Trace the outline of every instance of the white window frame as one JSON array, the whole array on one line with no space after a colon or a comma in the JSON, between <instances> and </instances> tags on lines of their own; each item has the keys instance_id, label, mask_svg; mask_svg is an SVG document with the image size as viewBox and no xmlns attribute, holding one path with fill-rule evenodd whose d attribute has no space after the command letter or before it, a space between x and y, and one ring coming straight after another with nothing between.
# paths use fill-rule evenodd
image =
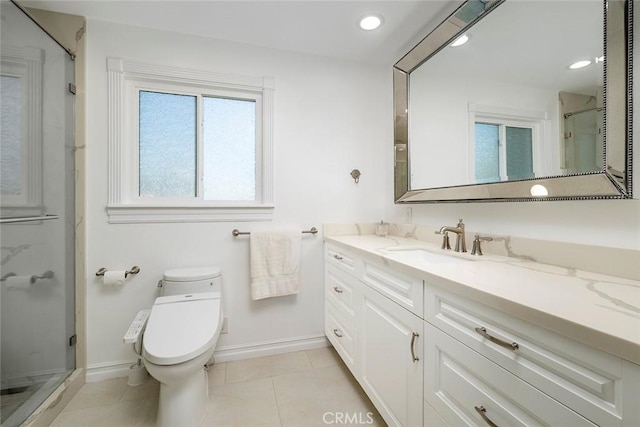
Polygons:
<instances>
[{"instance_id":1,"label":"white window frame","mask_svg":"<svg viewBox=\"0 0 640 427\"><path fill-rule=\"evenodd\" d=\"M506 180L506 162L506 148L504 132L504 126L528 128L532 129L532 142L533 172L536 177L546 176L545 171L549 170L550 166L547 162L549 147L546 146L544 141L550 141L549 128L549 121L547 112L540 112L468 103L469 119L469 178L475 182L475 126L477 122L500 125L500 173L502 181Z\"/></svg>"},{"instance_id":2,"label":"white window frame","mask_svg":"<svg viewBox=\"0 0 640 427\"><path fill-rule=\"evenodd\" d=\"M273 214L273 105L274 79L267 77L250 77L220 74L139 63L116 58L107 58L108 86L108 104L109 186L108 203L106 209L110 223L185 222L239 221L271 221ZM256 100L256 201L207 201L197 197L189 198L152 198L139 196L139 138L138 134L139 94L140 90L201 96L222 96ZM202 161L200 140L198 142L198 168ZM202 125L200 108L198 114L198 127Z\"/></svg>"},{"instance_id":3,"label":"white window frame","mask_svg":"<svg viewBox=\"0 0 640 427\"><path fill-rule=\"evenodd\" d=\"M21 79L21 98L22 102L21 111L21 166L22 174L21 181L22 185L20 195L1 195L0 217L26 217L43 215L44 211L42 196L42 130L43 66L45 58L45 51L39 48L3 46L0 61L0 75Z\"/></svg>"}]
</instances>

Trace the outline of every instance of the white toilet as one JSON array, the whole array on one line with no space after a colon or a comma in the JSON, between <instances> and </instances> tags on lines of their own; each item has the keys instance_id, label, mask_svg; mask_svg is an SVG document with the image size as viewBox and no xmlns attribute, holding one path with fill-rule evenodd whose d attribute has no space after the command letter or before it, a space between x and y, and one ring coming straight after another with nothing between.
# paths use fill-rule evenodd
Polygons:
<instances>
[{"instance_id":1,"label":"white toilet","mask_svg":"<svg viewBox=\"0 0 640 427\"><path fill-rule=\"evenodd\" d=\"M162 283L162 296L155 299L143 337L143 356L145 365L150 375L160 382L160 392L157 422L157 426L197 426L205 415L208 399L208 380L205 366L212 357L223 322L221 278L221 270L217 267L202 267L170 270L166 271Z\"/></svg>"}]
</instances>

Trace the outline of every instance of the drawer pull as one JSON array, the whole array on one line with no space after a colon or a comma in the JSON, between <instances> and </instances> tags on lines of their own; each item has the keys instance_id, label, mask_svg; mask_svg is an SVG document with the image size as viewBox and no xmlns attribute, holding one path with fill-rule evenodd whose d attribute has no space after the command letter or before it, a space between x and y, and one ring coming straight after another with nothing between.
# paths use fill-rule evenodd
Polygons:
<instances>
[{"instance_id":1,"label":"drawer pull","mask_svg":"<svg viewBox=\"0 0 640 427\"><path fill-rule=\"evenodd\" d=\"M342 338L343 336L344 335L340 334L338 329L333 329L333 333L339 338Z\"/></svg>"},{"instance_id":2,"label":"drawer pull","mask_svg":"<svg viewBox=\"0 0 640 427\"><path fill-rule=\"evenodd\" d=\"M499 427L487 417L486 413L486 409L482 406L474 406L475 409L482 418L489 426L494 427Z\"/></svg>"},{"instance_id":3,"label":"drawer pull","mask_svg":"<svg viewBox=\"0 0 640 427\"><path fill-rule=\"evenodd\" d=\"M501 340L490 335L487 331L485 327L475 327L475 331L487 339L494 343L513 351L517 350L520 346L515 342L509 343L505 341Z\"/></svg>"},{"instance_id":4,"label":"drawer pull","mask_svg":"<svg viewBox=\"0 0 640 427\"><path fill-rule=\"evenodd\" d=\"M339 294L343 293L343 290L337 286L334 286L333 288L336 293L341 293Z\"/></svg>"},{"instance_id":5,"label":"drawer pull","mask_svg":"<svg viewBox=\"0 0 640 427\"><path fill-rule=\"evenodd\" d=\"M411 351L412 359L414 363L420 360L419 359L415 354L414 347L415 342L417 337L419 337L419 334L415 332L412 332L412 335L410 347Z\"/></svg>"},{"instance_id":6,"label":"drawer pull","mask_svg":"<svg viewBox=\"0 0 640 427\"><path fill-rule=\"evenodd\" d=\"M339 255L335 254L334 253L334 258L338 260L343 260L343 257Z\"/></svg>"}]
</instances>

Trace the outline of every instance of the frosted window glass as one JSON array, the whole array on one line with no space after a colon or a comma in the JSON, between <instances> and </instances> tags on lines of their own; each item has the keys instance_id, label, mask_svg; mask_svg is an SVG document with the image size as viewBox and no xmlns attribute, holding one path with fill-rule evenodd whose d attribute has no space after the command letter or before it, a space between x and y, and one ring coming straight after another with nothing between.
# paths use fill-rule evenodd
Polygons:
<instances>
[{"instance_id":1,"label":"frosted window glass","mask_svg":"<svg viewBox=\"0 0 640 427\"><path fill-rule=\"evenodd\" d=\"M2 95L2 101L0 107L0 194L5 195L20 195L22 187L22 150L21 113L22 109L21 90L21 79L16 77L0 76L0 92Z\"/></svg>"},{"instance_id":2,"label":"frosted window glass","mask_svg":"<svg viewBox=\"0 0 640 427\"><path fill-rule=\"evenodd\" d=\"M203 136L203 161L204 200L218 200L251 201L256 199L256 103L252 100L243 100L212 97L204 97L203 102L204 125Z\"/></svg>"},{"instance_id":3,"label":"frosted window glass","mask_svg":"<svg viewBox=\"0 0 640 427\"><path fill-rule=\"evenodd\" d=\"M534 177L533 169L532 140L532 129L526 128L511 127L506 126L506 145L507 175L509 180L529 179Z\"/></svg>"},{"instance_id":4,"label":"frosted window glass","mask_svg":"<svg viewBox=\"0 0 640 427\"><path fill-rule=\"evenodd\" d=\"M139 91L139 195L147 197L196 197L197 138L196 134L197 124L197 97L154 92Z\"/></svg>"},{"instance_id":5,"label":"frosted window glass","mask_svg":"<svg viewBox=\"0 0 640 427\"><path fill-rule=\"evenodd\" d=\"M500 182L499 163L499 126L494 124L476 123L475 126L475 171L477 183L496 182Z\"/></svg>"}]
</instances>

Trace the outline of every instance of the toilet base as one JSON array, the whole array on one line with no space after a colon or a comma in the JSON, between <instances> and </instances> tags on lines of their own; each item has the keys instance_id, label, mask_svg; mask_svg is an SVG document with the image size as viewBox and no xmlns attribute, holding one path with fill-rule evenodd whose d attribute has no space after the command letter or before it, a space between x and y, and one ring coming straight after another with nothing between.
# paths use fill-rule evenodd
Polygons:
<instances>
[{"instance_id":1,"label":"toilet base","mask_svg":"<svg viewBox=\"0 0 640 427\"><path fill-rule=\"evenodd\" d=\"M161 384L160 388L159 403L156 426L161 427L190 426L198 426L204 417L207 410L208 398L207 373L204 368L198 374L193 376L190 381L176 385L171 385Z\"/></svg>"},{"instance_id":2,"label":"toilet base","mask_svg":"<svg viewBox=\"0 0 640 427\"><path fill-rule=\"evenodd\" d=\"M165 366L152 364L146 361L147 368L150 374L160 382L160 389L157 418L156 423L157 427L197 427L205 416L208 403L208 374L204 365L211 356L212 350L185 364Z\"/></svg>"}]
</instances>

